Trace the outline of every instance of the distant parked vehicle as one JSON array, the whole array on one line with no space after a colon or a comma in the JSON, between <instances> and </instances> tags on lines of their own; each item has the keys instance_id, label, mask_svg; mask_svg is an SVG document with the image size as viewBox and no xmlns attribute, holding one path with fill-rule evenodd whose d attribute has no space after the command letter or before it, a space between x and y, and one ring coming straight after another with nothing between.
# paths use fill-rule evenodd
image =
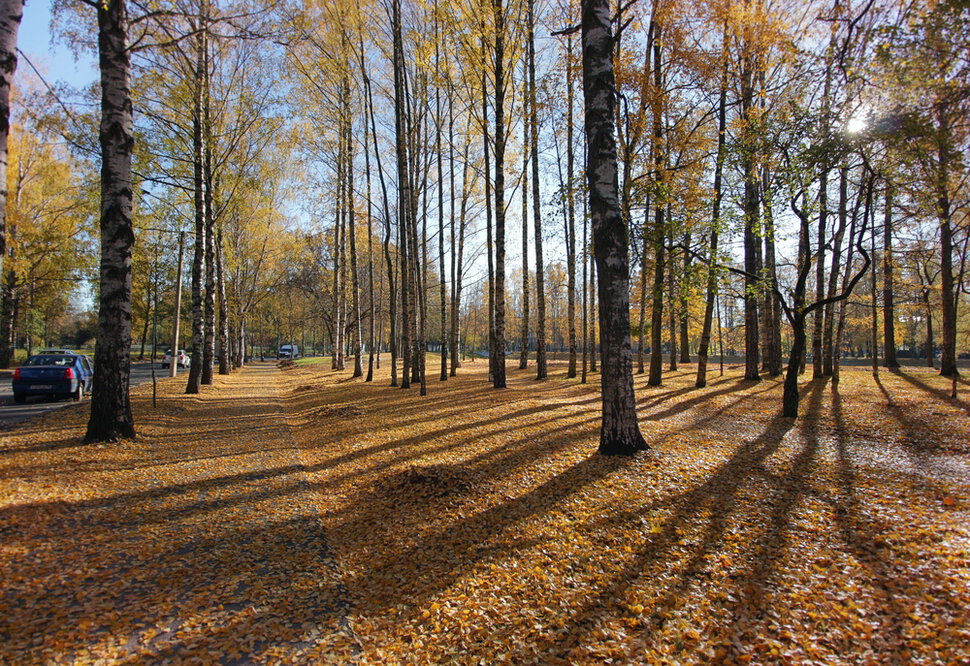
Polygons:
<instances>
[{"instance_id":1,"label":"distant parked vehicle","mask_svg":"<svg viewBox=\"0 0 970 666\"><path fill-rule=\"evenodd\" d=\"M177 367L187 368L190 366L191 358L183 348L182 350L178 350ZM166 351L166 352L162 362L162 368L166 368L170 367L173 357L172 350L170 349Z\"/></svg>"},{"instance_id":2,"label":"distant parked vehicle","mask_svg":"<svg viewBox=\"0 0 970 666\"><path fill-rule=\"evenodd\" d=\"M281 345L279 349L277 357L280 359L297 358L299 355L299 349L298 345Z\"/></svg>"},{"instance_id":3,"label":"distant parked vehicle","mask_svg":"<svg viewBox=\"0 0 970 666\"><path fill-rule=\"evenodd\" d=\"M24 403L29 396L40 395L51 397L73 398L77 402L93 385L93 364L87 356L71 353L41 353L28 358L22 366L14 370L12 382L15 403Z\"/></svg>"}]
</instances>

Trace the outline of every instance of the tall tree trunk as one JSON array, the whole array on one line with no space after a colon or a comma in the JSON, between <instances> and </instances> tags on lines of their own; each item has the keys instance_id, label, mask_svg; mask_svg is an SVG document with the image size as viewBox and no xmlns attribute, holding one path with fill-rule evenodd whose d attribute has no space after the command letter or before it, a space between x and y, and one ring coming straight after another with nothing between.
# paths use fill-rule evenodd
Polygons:
<instances>
[{"instance_id":1,"label":"tall tree trunk","mask_svg":"<svg viewBox=\"0 0 970 666\"><path fill-rule=\"evenodd\" d=\"M922 298L926 316L926 366L934 369L934 337L932 321L932 317L933 313L930 301L930 288L922 288Z\"/></svg>"},{"instance_id":2,"label":"tall tree trunk","mask_svg":"<svg viewBox=\"0 0 970 666\"><path fill-rule=\"evenodd\" d=\"M647 292L647 277L648 273L647 266L651 244L649 240L650 236L650 204L649 197L647 195L644 206L644 217L641 229L641 250L639 284L640 292L638 319L637 368L637 374L645 373L646 331ZM586 279L584 274L584 291L586 287ZM584 218L584 225L587 223ZM584 252L588 251L584 247Z\"/></svg>"},{"instance_id":3,"label":"tall tree trunk","mask_svg":"<svg viewBox=\"0 0 970 666\"><path fill-rule=\"evenodd\" d=\"M367 216L368 254L368 289L369 311L368 358L368 368L365 382L373 381L375 365L375 354L379 368L379 343L376 333L376 309L374 283L374 264L375 260L373 245L373 213L370 156L370 129L365 105L364 130L364 146Z\"/></svg>"},{"instance_id":4,"label":"tall tree trunk","mask_svg":"<svg viewBox=\"0 0 970 666\"><path fill-rule=\"evenodd\" d=\"M776 377L782 374L781 323L781 307L777 291L778 287L775 244L775 227L770 188L770 175L767 165L762 169L761 188L761 198L763 210L764 236L764 273L766 282L764 295L764 330L766 339L765 352L765 369L770 377Z\"/></svg>"},{"instance_id":5,"label":"tall tree trunk","mask_svg":"<svg viewBox=\"0 0 970 666\"><path fill-rule=\"evenodd\" d=\"M875 267L878 263L876 253L876 230L875 215L872 209L873 189L872 183L875 176L870 176L870 184L866 192L866 200L863 215L863 229L870 225L871 252L873 264L873 270L871 276L871 326L870 335L872 375L878 375L878 297Z\"/></svg>"},{"instance_id":6,"label":"tall tree trunk","mask_svg":"<svg viewBox=\"0 0 970 666\"><path fill-rule=\"evenodd\" d=\"M457 376L457 368L461 366L460 349L460 311L463 275L463 256L467 210L470 191L470 186L468 181L470 168L469 159L470 133L466 132L466 139L464 145L462 159L462 179L460 209L458 224L458 234L457 249L455 248L454 229L452 233L452 285L453 283L451 310L451 340L452 360L450 372L451 376Z\"/></svg>"},{"instance_id":7,"label":"tall tree trunk","mask_svg":"<svg viewBox=\"0 0 970 666\"><path fill-rule=\"evenodd\" d=\"M392 0L392 20L395 110L395 129L398 184L398 217L399 226L398 251L401 267L401 329L402 346L401 353L403 361L401 388L410 388L411 374L412 348L411 340L409 284L408 219L411 204L410 177L408 173L408 161L404 119L405 110L403 46L400 0Z\"/></svg>"},{"instance_id":8,"label":"tall tree trunk","mask_svg":"<svg viewBox=\"0 0 970 666\"><path fill-rule=\"evenodd\" d=\"M379 182L381 189L383 209L382 216L384 229L383 244L383 252L385 261L389 295L389 320L390 324L389 341L391 360L391 386L397 386L397 360L398 354L397 337L397 306L398 296L395 282L394 263L390 249L390 242L392 223L390 219L390 207L389 200L380 151L377 146L377 135L371 83L363 56L363 45L361 36L361 68L367 99L367 105L366 110L369 118Z\"/></svg>"},{"instance_id":9,"label":"tall tree trunk","mask_svg":"<svg viewBox=\"0 0 970 666\"><path fill-rule=\"evenodd\" d=\"M5 0L0 7L0 275L3 275L4 259L6 252L6 209L8 192L7 187L8 145L10 110L10 96L17 64L17 37L23 14L24 0Z\"/></svg>"},{"instance_id":10,"label":"tall tree trunk","mask_svg":"<svg viewBox=\"0 0 970 666\"><path fill-rule=\"evenodd\" d=\"M133 191L131 171L131 160L134 141L132 127L132 107L130 91L130 55L128 49L128 20L125 0L108 0L98 5L98 35L101 88L101 116L99 137L102 159L100 232L101 248L98 329L94 364L95 378L85 442L114 441L135 436L129 393L131 329L131 295L132 283L131 262L134 234L131 216Z\"/></svg>"},{"instance_id":11,"label":"tall tree trunk","mask_svg":"<svg viewBox=\"0 0 970 666\"><path fill-rule=\"evenodd\" d=\"M535 42L535 0L527 0L527 33L528 88L529 118L532 170L532 191L533 219L535 232L536 294L537 319L536 324L536 380L546 379L548 373L547 364L546 331L545 269L543 249L538 146L539 141L538 124L537 91L535 64L536 57Z\"/></svg>"},{"instance_id":12,"label":"tall tree trunk","mask_svg":"<svg viewBox=\"0 0 970 666\"><path fill-rule=\"evenodd\" d=\"M574 177L573 97L572 50L572 39L570 34L567 38L566 68L567 88L567 178L566 191L567 225L565 231L567 271L567 308L568 354L567 378L575 378L577 374L576 296L576 245L575 222Z\"/></svg>"},{"instance_id":13,"label":"tall tree trunk","mask_svg":"<svg viewBox=\"0 0 970 666\"><path fill-rule=\"evenodd\" d=\"M223 271L222 246L222 234L221 230L217 233L215 245L215 258L218 289L219 340L221 351L219 358L219 375L227 375L231 372L229 324L229 311L226 296L226 288Z\"/></svg>"},{"instance_id":14,"label":"tall tree trunk","mask_svg":"<svg viewBox=\"0 0 970 666\"><path fill-rule=\"evenodd\" d=\"M336 161L335 206L335 213L333 251L332 298L332 313L333 327L331 332L332 348L331 370L338 370L343 369L342 353L343 345L343 333L344 327L341 315L341 294L343 287L341 280L342 268L341 263L342 259L341 250L343 243L343 218L345 209L344 196L344 148L343 133L338 131L339 138Z\"/></svg>"},{"instance_id":15,"label":"tall tree trunk","mask_svg":"<svg viewBox=\"0 0 970 666\"><path fill-rule=\"evenodd\" d=\"M591 233L590 248L591 259L590 270L590 313L598 312L597 297L598 286L594 246L595 238ZM590 317L589 347L590 359L590 372L597 372L597 331L598 317ZM589 217L589 212L587 211L585 216Z\"/></svg>"},{"instance_id":16,"label":"tall tree trunk","mask_svg":"<svg viewBox=\"0 0 970 666\"><path fill-rule=\"evenodd\" d=\"M506 85L504 68L505 44L505 22L503 0L492 0L495 31L495 70L494 74L495 138L495 308L495 333L496 361L493 380L494 388L506 388L505 347L505 259L506 249L505 206L504 202L505 192L505 89Z\"/></svg>"},{"instance_id":17,"label":"tall tree trunk","mask_svg":"<svg viewBox=\"0 0 970 666\"><path fill-rule=\"evenodd\" d=\"M887 183L885 194L885 206L883 230L884 235L883 280L884 350L883 366L891 369L900 367L896 357L894 300L893 269L894 258L892 254L892 219L893 193L891 185Z\"/></svg>"},{"instance_id":18,"label":"tall tree trunk","mask_svg":"<svg viewBox=\"0 0 970 666\"><path fill-rule=\"evenodd\" d=\"M663 315L666 250L664 227L664 206L659 205L655 207L654 242L654 278L652 287L651 320L651 356L650 367L647 385L652 386L658 386L662 385L663 343Z\"/></svg>"},{"instance_id":19,"label":"tall tree trunk","mask_svg":"<svg viewBox=\"0 0 970 666\"><path fill-rule=\"evenodd\" d=\"M481 79L483 148L484 158L486 219L486 243L487 265L488 299L488 377L490 382L494 382L496 373L495 368L496 355L495 344L495 274L492 216L493 208L490 139L491 132L488 119L487 78L486 74L483 70ZM486 62L485 32L483 24L481 48L482 62Z\"/></svg>"},{"instance_id":20,"label":"tall tree trunk","mask_svg":"<svg viewBox=\"0 0 970 666\"><path fill-rule=\"evenodd\" d=\"M655 223L653 232L654 248L654 278L652 291L651 342L651 357L648 381L648 386L659 386L662 382L662 361L663 291L665 263L665 226L664 221L665 201L662 195L665 177L664 170L665 164L663 144L663 106L661 97L663 88L661 53L662 43L661 37L662 31L660 24L651 18L652 25L650 31L654 37L653 45L654 51L653 65L654 71L653 130L653 140L651 146L651 155L654 171L654 179L658 194L655 206Z\"/></svg>"},{"instance_id":21,"label":"tall tree trunk","mask_svg":"<svg viewBox=\"0 0 970 666\"><path fill-rule=\"evenodd\" d=\"M819 213L817 233L818 246L816 268L816 286L815 291L817 300L822 299L825 292L825 263L828 199L827 195L829 170L827 164L823 166L820 178L819 193ZM812 351L813 367L813 378L820 378L824 376L823 349L824 309L816 310L813 319ZM826 94L827 96L828 83L828 78L826 84Z\"/></svg>"},{"instance_id":22,"label":"tall tree trunk","mask_svg":"<svg viewBox=\"0 0 970 666\"><path fill-rule=\"evenodd\" d=\"M526 369L528 365L529 330L530 314L528 243L529 231L529 203L528 199L529 189L529 161L530 155L529 146L528 103L527 97L523 103L523 122L522 133L523 155L523 167L521 187L522 220L522 316L520 340L520 346L519 369ZM523 74L523 78L527 86L528 78L527 67Z\"/></svg>"},{"instance_id":23,"label":"tall tree trunk","mask_svg":"<svg viewBox=\"0 0 970 666\"><path fill-rule=\"evenodd\" d=\"M436 154L438 185L438 200L439 300L440 306L439 313L440 325L439 332L440 346L440 368L439 381L446 381L448 377L448 340L446 279L445 262L444 189L445 185L442 162L444 158L444 154L442 150L442 140L443 110L440 98L440 85L436 85L435 91L436 107ZM440 78L440 67L438 63L438 56L439 42L436 37L436 69Z\"/></svg>"},{"instance_id":24,"label":"tall tree trunk","mask_svg":"<svg viewBox=\"0 0 970 666\"><path fill-rule=\"evenodd\" d=\"M842 277L842 289L843 293L847 292L852 267L855 260L855 247L859 242L856 237L858 226L860 238L865 232L865 219L858 225L859 210L864 198L861 192L869 190L868 178L863 178L862 187L856 197L851 216L849 227L849 239L847 255L845 264L846 269ZM833 385L837 385L840 381L841 356L847 315L847 301L843 300L839 302L838 318L833 346L833 368L832 377Z\"/></svg>"},{"instance_id":25,"label":"tall tree trunk","mask_svg":"<svg viewBox=\"0 0 970 666\"><path fill-rule=\"evenodd\" d=\"M418 379L420 386L419 390L421 396L427 395L426 367L427 353L427 301L428 297L426 276L429 265L427 250L428 242L427 227L428 221L427 208L428 204L427 177L430 168L427 164L420 182L424 183L421 199L422 207L421 260L415 264L415 283L417 288L419 309L418 336L416 366L419 372ZM421 133L426 136L427 131ZM415 251L415 257L419 256Z\"/></svg>"},{"instance_id":26,"label":"tall tree trunk","mask_svg":"<svg viewBox=\"0 0 970 666\"><path fill-rule=\"evenodd\" d=\"M595 258L599 273L599 311L603 364L601 390L602 410L599 451L608 455L629 455L648 448L637 423L629 316L629 271L627 230L620 210L616 145L614 131L614 109L616 90L613 69L613 41L609 0L583 0L582 8L583 75L588 162L587 174L594 241Z\"/></svg>"},{"instance_id":27,"label":"tall tree trunk","mask_svg":"<svg viewBox=\"0 0 970 666\"><path fill-rule=\"evenodd\" d=\"M669 270L666 276L668 324L669 346L669 371L676 371L678 367L677 361L678 357L678 343L677 339L678 333L677 320L678 322L675 293L675 289L674 270ZM673 265L673 253L671 253L671 262Z\"/></svg>"},{"instance_id":28,"label":"tall tree trunk","mask_svg":"<svg viewBox=\"0 0 970 666\"><path fill-rule=\"evenodd\" d=\"M204 45L206 40L206 31L199 31L197 39L193 117L193 191L195 236L191 272L192 330L192 351L186 389L187 394L199 394L202 382L205 336L203 285L205 269L206 245L211 240L207 237L204 165L203 92Z\"/></svg>"},{"instance_id":29,"label":"tall tree trunk","mask_svg":"<svg viewBox=\"0 0 970 666\"><path fill-rule=\"evenodd\" d=\"M722 39L721 77L718 104L718 135L713 187L714 195L709 246L709 256L706 292L705 311L698 354L698 366L695 384L697 388L705 388L714 310L718 288L718 276L716 268L719 239L721 206L723 197L722 186L722 175L725 156L726 137L728 57L727 44L728 37L727 25L725 21Z\"/></svg>"},{"instance_id":30,"label":"tall tree trunk","mask_svg":"<svg viewBox=\"0 0 970 666\"><path fill-rule=\"evenodd\" d=\"M828 290L827 295L830 299L835 295L837 287L841 261L842 242L846 228L848 215L848 167L843 165L839 171L839 187L838 226L833 240L832 257L828 282ZM830 303L824 307L824 320L825 328L823 332L822 352L823 356L823 375L827 377L834 375L834 357L842 352L834 347L834 325L835 303Z\"/></svg>"},{"instance_id":31,"label":"tall tree trunk","mask_svg":"<svg viewBox=\"0 0 970 666\"><path fill-rule=\"evenodd\" d=\"M17 278L16 273L8 264L3 278L2 295L2 303L0 303L0 367L9 368L14 357L15 342L15 324L17 309Z\"/></svg>"},{"instance_id":32,"label":"tall tree trunk","mask_svg":"<svg viewBox=\"0 0 970 666\"><path fill-rule=\"evenodd\" d=\"M940 149L940 183L937 188L937 199L940 232L941 254L942 339L940 376L952 377L959 374L956 364L956 310L955 281L953 273L953 237L951 219L951 208L948 184L948 157L943 149Z\"/></svg>"},{"instance_id":33,"label":"tall tree trunk","mask_svg":"<svg viewBox=\"0 0 970 666\"><path fill-rule=\"evenodd\" d=\"M582 229L582 348L581 383L586 384L589 358L589 332L588 327L589 323L588 290L588 266L589 244L588 219L584 205ZM641 341L642 339L642 313L643 307L641 307Z\"/></svg>"},{"instance_id":34,"label":"tall tree trunk","mask_svg":"<svg viewBox=\"0 0 970 666\"><path fill-rule=\"evenodd\" d=\"M679 362L684 363L690 363L689 346L689 275L691 267L691 253L685 249L683 256L683 271L679 291L679 317L680 355ZM685 248L690 247L691 235L689 231L685 236L684 242Z\"/></svg>"},{"instance_id":35,"label":"tall tree trunk","mask_svg":"<svg viewBox=\"0 0 970 666\"><path fill-rule=\"evenodd\" d=\"M208 4L204 1L203 8L202 26L205 37L203 42L202 109L203 144L203 166L206 234L205 259L204 332L203 359L201 381L202 385L211 385L213 380L216 330L215 325L216 308L215 251L215 218L213 190L214 177L213 173L212 148L213 135L211 118L210 65L208 21Z\"/></svg>"},{"instance_id":36,"label":"tall tree trunk","mask_svg":"<svg viewBox=\"0 0 970 666\"><path fill-rule=\"evenodd\" d=\"M759 211L759 176L754 158L752 154L755 134L753 75L754 64L746 57L741 76L741 116L745 146L743 150L742 167L744 183L742 204L744 219L743 244L744 248L745 290L744 301L745 341L745 380L759 381L759 354L760 350L759 331L758 300L762 287L759 277L761 268L758 261L761 231Z\"/></svg>"},{"instance_id":37,"label":"tall tree trunk","mask_svg":"<svg viewBox=\"0 0 970 666\"><path fill-rule=\"evenodd\" d=\"M349 81L345 79L344 87L345 95L345 126L347 197L347 217L348 225L347 234L349 239L353 318L352 326L354 333L353 343L354 347L354 364L353 377L363 377L362 348L362 321L360 299L359 268L356 241L356 215L354 181L354 160L353 123L351 114L350 93L350 86Z\"/></svg>"}]
</instances>

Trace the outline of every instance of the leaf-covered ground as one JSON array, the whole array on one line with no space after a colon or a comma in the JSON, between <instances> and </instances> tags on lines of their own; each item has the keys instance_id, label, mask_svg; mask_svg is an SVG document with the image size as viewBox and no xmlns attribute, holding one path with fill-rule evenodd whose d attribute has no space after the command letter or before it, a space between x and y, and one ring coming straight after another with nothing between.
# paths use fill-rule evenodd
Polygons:
<instances>
[{"instance_id":1,"label":"leaf-covered ground","mask_svg":"<svg viewBox=\"0 0 970 666\"><path fill-rule=\"evenodd\" d=\"M47 415L0 437L0 663L258 663L293 662L430 663L967 663L970 658L970 405L965 381L958 399L949 399L949 384L923 368L881 373L875 382L867 369L845 369L839 392L826 382L804 384L801 420L779 417L779 382L743 383L736 368L696 391L690 366L648 389L637 379L642 428L653 450L632 460L597 457L597 390L560 377L536 384L529 371L510 370L510 389L490 390L480 361L466 364L459 377L442 384L429 368L429 396L387 387L387 367L371 385L316 364L282 370L268 364L249 367L195 396L182 396L183 378L159 383L159 408L151 408L150 385L134 391L139 440L104 446L83 446L84 405Z\"/></svg>"}]
</instances>

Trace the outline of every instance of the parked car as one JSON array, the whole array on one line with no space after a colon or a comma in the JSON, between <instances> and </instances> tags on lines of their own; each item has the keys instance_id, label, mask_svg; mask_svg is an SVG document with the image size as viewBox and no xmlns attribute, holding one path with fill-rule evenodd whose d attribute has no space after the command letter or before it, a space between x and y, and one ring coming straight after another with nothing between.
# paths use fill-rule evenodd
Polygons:
<instances>
[{"instance_id":1,"label":"parked car","mask_svg":"<svg viewBox=\"0 0 970 666\"><path fill-rule=\"evenodd\" d=\"M299 349L298 345L292 344L294 345L281 345L277 356L279 360L280 359L297 358L299 355Z\"/></svg>"},{"instance_id":2,"label":"parked car","mask_svg":"<svg viewBox=\"0 0 970 666\"><path fill-rule=\"evenodd\" d=\"M190 366L191 358L184 349L178 350L177 365L178 367L187 368ZM162 368L168 368L171 364L173 355L171 349L166 351L166 352L162 362Z\"/></svg>"},{"instance_id":3,"label":"parked car","mask_svg":"<svg viewBox=\"0 0 970 666\"><path fill-rule=\"evenodd\" d=\"M76 401L80 400L86 392L92 390L94 374L93 364L87 356L73 353L53 354L47 352L30 356L22 366L14 370L12 382L15 403L24 403L29 396L36 395L72 398Z\"/></svg>"}]
</instances>

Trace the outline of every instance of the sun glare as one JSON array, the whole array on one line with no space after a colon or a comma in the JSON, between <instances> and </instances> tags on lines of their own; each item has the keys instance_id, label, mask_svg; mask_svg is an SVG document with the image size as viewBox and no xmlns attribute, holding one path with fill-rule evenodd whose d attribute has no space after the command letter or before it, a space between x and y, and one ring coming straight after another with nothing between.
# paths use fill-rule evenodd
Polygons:
<instances>
[{"instance_id":1,"label":"sun glare","mask_svg":"<svg viewBox=\"0 0 970 666\"><path fill-rule=\"evenodd\" d=\"M847 121L845 129L848 134L858 134L865 130L868 124L864 118L858 116L854 116Z\"/></svg>"}]
</instances>

